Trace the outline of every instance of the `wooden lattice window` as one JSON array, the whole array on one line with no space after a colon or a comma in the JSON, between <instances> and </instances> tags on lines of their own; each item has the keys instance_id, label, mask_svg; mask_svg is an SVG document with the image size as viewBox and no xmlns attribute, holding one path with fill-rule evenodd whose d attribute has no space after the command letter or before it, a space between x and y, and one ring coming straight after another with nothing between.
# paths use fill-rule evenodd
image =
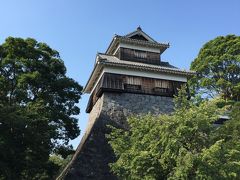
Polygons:
<instances>
[{"instance_id":1,"label":"wooden lattice window","mask_svg":"<svg viewBox=\"0 0 240 180\"><path fill-rule=\"evenodd\" d=\"M125 89L133 91L140 91L141 89L142 80L141 77L139 77L127 76L126 79L126 84L124 86Z\"/></svg>"},{"instance_id":2,"label":"wooden lattice window","mask_svg":"<svg viewBox=\"0 0 240 180\"><path fill-rule=\"evenodd\" d=\"M128 76L126 80L127 85L128 84L137 85L141 85L141 78L139 77Z\"/></svg>"},{"instance_id":3,"label":"wooden lattice window","mask_svg":"<svg viewBox=\"0 0 240 180\"><path fill-rule=\"evenodd\" d=\"M147 53L144 51L142 51L134 50L134 57L142 59L146 59L147 57Z\"/></svg>"},{"instance_id":4,"label":"wooden lattice window","mask_svg":"<svg viewBox=\"0 0 240 180\"><path fill-rule=\"evenodd\" d=\"M171 85L170 81L164 80L155 80L155 86L154 91L157 93L164 94L169 93L171 89Z\"/></svg>"},{"instance_id":5,"label":"wooden lattice window","mask_svg":"<svg viewBox=\"0 0 240 180\"><path fill-rule=\"evenodd\" d=\"M170 88L170 82L166 80L155 80L155 87L163 88L167 88L165 89Z\"/></svg>"}]
</instances>

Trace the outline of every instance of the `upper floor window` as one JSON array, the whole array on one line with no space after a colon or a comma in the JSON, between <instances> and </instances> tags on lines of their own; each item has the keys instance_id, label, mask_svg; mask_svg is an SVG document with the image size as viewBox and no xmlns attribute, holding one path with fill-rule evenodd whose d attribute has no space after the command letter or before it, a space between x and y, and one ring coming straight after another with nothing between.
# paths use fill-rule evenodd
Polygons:
<instances>
[{"instance_id":1,"label":"upper floor window","mask_svg":"<svg viewBox=\"0 0 240 180\"><path fill-rule=\"evenodd\" d=\"M126 80L127 85L128 84L137 85L141 85L141 78L140 77L128 76Z\"/></svg>"},{"instance_id":2,"label":"upper floor window","mask_svg":"<svg viewBox=\"0 0 240 180\"><path fill-rule=\"evenodd\" d=\"M155 80L155 87L164 88L166 89L170 88L170 82L165 80Z\"/></svg>"},{"instance_id":3,"label":"upper floor window","mask_svg":"<svg viewBox=\"0 0 240 180\"><path fill-rule=\"evenodd\" d=\"M147 53L144 51L142 51L134 50L134 57L144 59L148 58L147 57Z\"/></svg>"}]
</instances>

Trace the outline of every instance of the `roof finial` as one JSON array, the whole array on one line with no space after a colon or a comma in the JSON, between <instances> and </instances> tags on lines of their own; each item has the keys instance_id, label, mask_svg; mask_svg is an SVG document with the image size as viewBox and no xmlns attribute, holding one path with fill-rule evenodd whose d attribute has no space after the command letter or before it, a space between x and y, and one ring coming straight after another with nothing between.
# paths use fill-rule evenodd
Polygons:
<instances>
[{"instance_id":1,"label":"roof finial","mask_svg":"<svg viewBox=\"0 0 240 180\"><path fill-rule=\"evenodd\" d=\"M140 28L140 24L137 28L138 31L142 31L141 26Z\"/></svg>"}]
</instances>

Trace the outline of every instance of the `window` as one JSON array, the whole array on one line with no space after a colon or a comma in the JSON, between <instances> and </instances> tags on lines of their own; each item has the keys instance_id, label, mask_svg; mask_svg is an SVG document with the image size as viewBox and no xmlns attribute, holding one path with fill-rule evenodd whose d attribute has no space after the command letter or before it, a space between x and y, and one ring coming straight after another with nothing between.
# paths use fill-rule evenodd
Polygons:
<instances>
[{"instance_id":1,"label":"window","mask_svg":"<svg viewBox=\"0 0 240 180\"><path fill-rule=\"evenodd\" d=\"M163 88L167 88L165 89L170 88L170 85L169 81L163 80L155 80L155 87Z\"/></svg>"},{"instance_id":2,"label":"window","mask_svg":"<svg viewBox=\"0 0 240 180\"><path fill-rule=\"evenodd\" d=\"M137 85L141 85L141 78L139 77L134 77L128 76L126 80L127 85L128 84Z\"/></svg>"},{"instance_id":3,"label":"window","mask_svg":"<svg viewBox=\"0 0 240 180\"><path fill-rule=\"evenodd\" d=\"M144 59L148 58L147 57L147 53L144 51L140 51L134 50L134 57Z\"/></svg>"},{"instance_id":4,"label":"window","mask_svg":"<svg viewBox=\"0 0 240 180\"><path fill-rule=\"evenodd\" d=\"M141 80L143 80L139 77L137 77L127 76L126 79L126 85L125 83L124 87L126 90L137 92L135 91L141 91Z\"/></svg>"},{"instance_id":5,"label":"window","mask_svg":"<svg viewBox=\"0 0 240 180\"><path fill-rule=\"evenodd\" d=\"M171 85L170 81L164 80L155 80L155 85L154 89L153 89L155 93L160 94L166 94L170 93L171 89Z\"/></svg>"}]
</instances>

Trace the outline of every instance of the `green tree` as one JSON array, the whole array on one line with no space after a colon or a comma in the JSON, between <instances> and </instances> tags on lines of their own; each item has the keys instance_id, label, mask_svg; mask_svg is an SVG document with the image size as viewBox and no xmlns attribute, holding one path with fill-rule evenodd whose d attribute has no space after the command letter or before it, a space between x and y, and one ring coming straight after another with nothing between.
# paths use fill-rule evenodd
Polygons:
<instances>
[{"instance_id":1,"label":"green tree","mask_svg":"<svg viewBox=\"0 0 240 180\"><path fill-rule=\"evenodd\" d=\"M109 142L113 149L117 158L115 163L110 164L112 171L121 179L210 179L240 179L240 155L239 114L235 121L230 121L222 126L218 127L213 126L213 122L217 121L219 113L223 111L217 107L218 100L205 101L200 103L193 101L187 101L186 92L182 91L176 99L176 109L174 113L170 115L152 116L153 115L139 116L135 116L128 119L129 127L128 131L121 129L112 128L112 133L108 136Z\"/></svg>"},{"instance_id":2,"label":"green tree","mask_svg":"<svg viewBox=\"0 0 240 180\"><path fill-rule=\"evenodd\" d=\"M57 172L55 171L59 172L56 174L59 174L62 170L63 172L63 170L71 160L73 156L73 154L68 155L66 158L64 158L60 155L54 154L52 154L49 159L49 161L53 164L53 168L55 168L54 170L52 171ZM54 167L58 167L56 168Z\"/></svg>"},{"instance_id":3,"label":"green tree","mask_svg":"<svg viewBox=\"0 0 240 180\"><path fill-rule=\"evenodd\" d=\"M236 102L230 115L231 120L227 121L224 125L219 127L216 131L212 137L213 140L211 145L209 148L203 149L203 151L200 155L198 161L200 162L197 171L197 175L203 179L209 179L210 176L212 180L213 179L240 179L240 113L239 115L240 109L240 104ZM215 177L211 177L212 174Z\"/></svg>"},{"instance_id":4,"label":"green tree","mask_svg":"<svg viewBox=\"0 0 240 180\"><path fill-rule=\"evenodd\" d=\"M221 95L224 99L231 100L240 100L240 36L232 35L225 36L220 36L208 42L203 46L198 55L196 59L191 63L191 69L197 71L197 75L192 79L191 84L194 89L198 91L203 92L210 96Z\"/></svg>"},{"instance_id":5,"label":"green tree","mask_svg":"<svg viewBox=\"0 0 240 180\"><path fill-rule=\"evenodd\" d=\"M7 179L45 179L52 178L54 172L50 170L54 165L49 160L49 155L56 152L62 152L66 157L66 151L71 148L68 144L69 140L77 137L80 132L77 123L77 119L73 116L79 114L80 110L76 105L80 100L82 87L76 81L66 76L66 68L57 51L50 48L47 44L38 42L30 38L25 39L9 37L0 47L0 178Z\"/></svg>"}]
</instances>

